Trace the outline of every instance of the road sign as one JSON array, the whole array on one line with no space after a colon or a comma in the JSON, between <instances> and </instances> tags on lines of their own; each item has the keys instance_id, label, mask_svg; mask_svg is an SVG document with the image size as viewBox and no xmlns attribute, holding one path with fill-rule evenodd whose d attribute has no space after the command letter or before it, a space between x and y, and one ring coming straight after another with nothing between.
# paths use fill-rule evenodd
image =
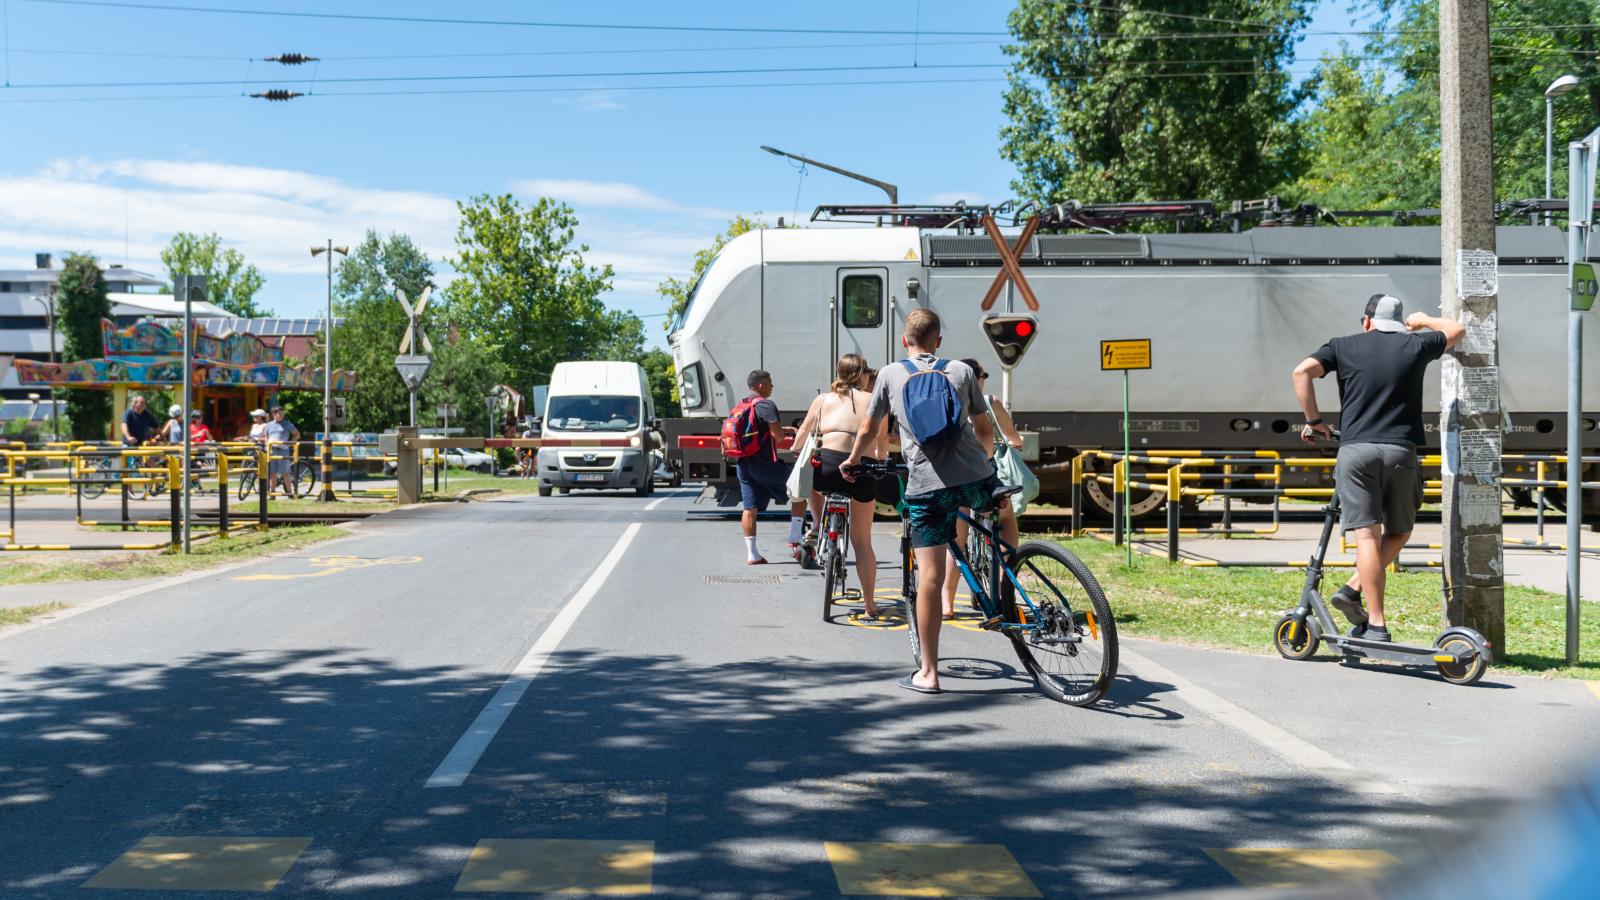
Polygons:
<instances>
[{"instance_id":1,"label":"road sign","mask_svg":"<svg viewBox=\"0 0 1600 900\"><path fill-rule=\"evenodd\" d=\"M1151 339L1137 339L1135 340L1104 340L1100 342L1100 359L1102 371L1139 369L1146 370L1151 368L1152 358Z\"/></svg>"},{"instance_id":2,"label":"road sign","mask_svg":"<svg viewBox=\"0 0 1600 900\"><path fill-rule=\"evenodd\" d=\"M396 287L396 298L406 312L407 318L407 327L399 348L400 354L411 354L416 350L419 343L424 353L431 353L433 349L427 335L420 327L420 319L431 295L431 286L425 286L415 307L410 304L403 289Z\"/></svg>"},{"instance_id":3,"label":"road sign","mask_svg":"<svg viewBox=\"0 0 1600 900\"><path fill-rule=\"evenodd\" d=\"M983 319L983 330L996 353L1002 366L1008 370L1018 364L1037 333L1037 322L1033 317L1022 315L994 315Z\"/></svg>"},{"instance_id":4,"label":"road sign","mask_svg":"<svg viewBox=\"0 0 1600 900\"><path fill-rule=\"evenodd\" d=\"M403 354L395 357L395 368L409 391L416 391L424 381L431 365L431 360L428 356Z\"/></svg>"},{"instance_id":5,"label":"road sign","mask_svg":"<svg viewBox=\"0 0 1600 900\"><path fill-rule=\"evenodd\" d=\"M1600 292L1600 281L1597 281L1594 264L1586 262L1575 262L1572 267L1571 294L1571 310L1590 311L1595 301L1597 292Z\"/></svg>"},{"instance_id":6,"label":"road sign","mask_svg":"<svg viewBox=\"0 0 1600 900\"><path fill-rule=\"evenodd\" d=\"M453 404L441 404L436 407L436 416L447 419L457 416L457 407Z\"/></svg>"}]
</instances>

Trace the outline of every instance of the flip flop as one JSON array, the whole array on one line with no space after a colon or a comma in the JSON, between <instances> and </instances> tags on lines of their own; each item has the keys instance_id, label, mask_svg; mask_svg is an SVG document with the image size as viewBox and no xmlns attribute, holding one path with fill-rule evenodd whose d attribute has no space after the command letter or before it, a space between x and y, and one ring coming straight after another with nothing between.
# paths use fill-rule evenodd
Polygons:
<instances>
[{"instance_id":1,"label":"flip flop","mask_svg":"<svg viewBox=\"0 0 1600 900\"><path fill-rule=\"evenodd\" d=\"M942 690L938 688L929 688L916 685L913 680L916 673L914 673L904 677L897 682L899 686L911 691L923 694L941 694Z\"/></svg>"},{"instance_id":2,"label":"flip flop","mask_svg":"<svg viewBox=\"0 0 1600 900\"><path fill-rule=\"evenodd\" d=\"M747 560L747 565L765 565L769 562L764 558L759 558L754 560Z\"/></svg>"}]
</instances>

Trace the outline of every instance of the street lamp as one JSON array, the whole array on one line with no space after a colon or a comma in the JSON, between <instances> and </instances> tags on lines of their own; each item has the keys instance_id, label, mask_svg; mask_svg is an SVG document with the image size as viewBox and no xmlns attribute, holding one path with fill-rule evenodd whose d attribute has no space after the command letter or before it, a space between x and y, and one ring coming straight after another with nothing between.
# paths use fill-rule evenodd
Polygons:
<instances>
[{"instance_id":1,"label":"street lamp","mask_svg":"<svg viewBox=\"0 0 1600 900\"><path fill-rule=\"evenodd\" d=\"M48 283L45 295L31 294L31 298L40 302L46 313L49 336L49 361L52 365L57 362L56 347L56 320L54 306L57 285ZM51 441L58 441L60 437L58 427L57 410L55 388L53 383L49 389L51 408Z\"/></svg>"},{"instance_id":2,"label":"street lamp","mask_svg":"<svg viewBox=\"0 0 1600 900\"><path fill-rule=\"evenodd\" d=\"M1546 102L1546 123L1545 136L1546 140L1545 167L1545 182L1544 199L1551 199L1552 189L1552 151L1553 129L1553 104L1556 99L1579 87L1579 79L1570 73L1559 77L1546 88L1544 95ZM1551 214L1546 210L1545 217L1545 225L1551 224Z\"/></svg>"},{"instance_id":3,"label":"street lamp","mask_svg":"<svg viewBox=\"0 0 1600 900\"><path fill-rule=\"evenodd\" d=\"M324 353L324 397L323 438L320 449L320 462L322 485L319 502L330 502L334 500L332 481L331 420L331 384L333 372L331 354L333 326L332 305L332 262L334 253L348 257L348 246L335 247L329 238L324 246L314 246L309 249L313 258L327 253L327 298L326 315L323 331Z\"/></svg>"}]
</instances>

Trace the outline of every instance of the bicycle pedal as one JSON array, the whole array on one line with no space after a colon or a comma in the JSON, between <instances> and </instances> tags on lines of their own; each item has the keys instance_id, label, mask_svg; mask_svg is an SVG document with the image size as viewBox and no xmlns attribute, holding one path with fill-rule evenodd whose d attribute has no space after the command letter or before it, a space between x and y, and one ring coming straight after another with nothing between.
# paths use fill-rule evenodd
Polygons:
<instances>
[{"instance_id":1,"label":"bicycle pedal","mask_svg":"<svg viewBox=\"0 0 1600 900\"><path fill-rule=\"evenodd\" d=\"M980 628L984 630L993 631L1001 630L1004 624L1003 617L998 614L984 621L980 624Z\"/></svg>"}]
</instances>

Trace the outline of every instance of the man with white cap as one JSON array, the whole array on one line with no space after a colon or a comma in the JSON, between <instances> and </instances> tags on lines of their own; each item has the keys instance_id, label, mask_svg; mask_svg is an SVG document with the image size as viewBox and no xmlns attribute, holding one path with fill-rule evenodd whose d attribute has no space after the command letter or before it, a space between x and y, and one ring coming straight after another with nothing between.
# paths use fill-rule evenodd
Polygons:
<instances>
[{"instance_id":1,"label":"man with white cap","mask_svg":"<svg viewBox=\"0 0 1600 900\"><path fill-rule=\"evenodd\" d=\"M1341 505L1341 529L1356 541L1356 573L1331 601L1352 623L1351 635L1377 641L1390 641L1384 614L1385 568L1396 559L1411 533L1424 495L1416 448L1423 443L1423 383L1428 365L1460 341L1466 330L1458 321L1417 312L1405 317L1401 300L1386 294L1375 294L1366 302L1360 333L1333 338L1294 368L1293 379L1295 393L1306 419L1300 435L1308 445L1333 434L1318 412L1314 381L1330 372L1337 372L1341 404L1339 445L1335 473L1335 490Z\"/></svg>"}]
</instances>

